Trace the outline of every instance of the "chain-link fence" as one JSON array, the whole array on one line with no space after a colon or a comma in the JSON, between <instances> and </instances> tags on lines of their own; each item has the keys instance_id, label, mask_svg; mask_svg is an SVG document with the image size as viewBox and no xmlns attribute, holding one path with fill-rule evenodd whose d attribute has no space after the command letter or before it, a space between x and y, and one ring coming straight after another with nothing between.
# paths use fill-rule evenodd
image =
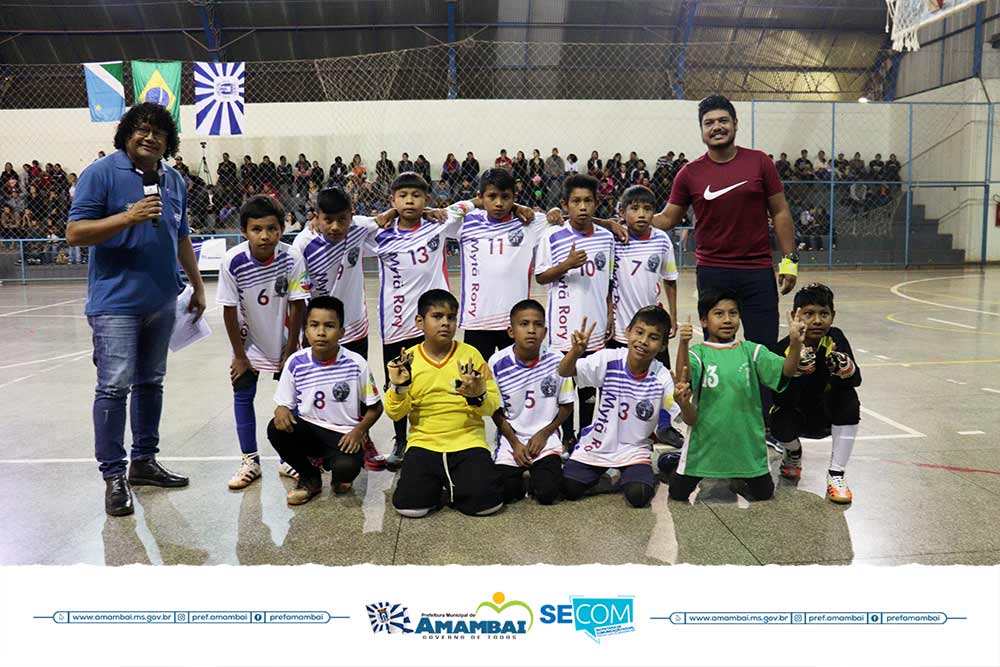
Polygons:
<instances>
[{"instance_id":1,"label":"chain-link fence","mask_svg":"<svg viewBox=\"0 0 1000 667\"><path fill-rule=\"evenodd\" d=\"M189 216L199 234L236 234L238 207L247 195L264 191L280 199L291 214L291 228L307 224L319 188L335 183L349 189L361 214L386 208L391 176L408 169L422 172L431 184L433 204L442 205L474 194L477 174L495 164L509 165L519 182L516 196L521 203L544 208L559 204L559 173L588 170L601 178L601 215L613 215L618 194L633 182L647 183L663 205L678 167L703 152L694 100L718 91L737 102L740 141L774 155L796 223L798 243L806 263L829 265L893 265L954 263L978 258L988 184L987 161L992 145L993 109L987 105L854 103L861 95L876 100L888 96L885 53L853 54L855 68L845 53L828 59L839 66L792 67L767 55L776 49L755 49L737 61L730 44L560 44L469 41L420 49L312 61L250 62L246 65L246 118L243 136L199 137L194 132L192 63L184 63L181 81L181 157L190 181ZM0 227L0 280L83 277L87 253L61 243L74 178L102 151L111 152L114 124L90 123L81 65L0 66L0 162L10 162L12 171L3 177L5 207ZM676 235L684 264L693 264L694 234ZM124 67L126 102L132 103L131 70Z\"/></svg>"}]
</instances>

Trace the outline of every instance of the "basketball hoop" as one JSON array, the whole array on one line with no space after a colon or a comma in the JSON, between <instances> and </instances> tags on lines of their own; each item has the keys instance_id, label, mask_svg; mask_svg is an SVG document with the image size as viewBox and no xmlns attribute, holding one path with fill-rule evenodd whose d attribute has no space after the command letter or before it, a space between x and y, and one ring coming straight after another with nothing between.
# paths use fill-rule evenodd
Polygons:
<instances>
[{"instance_id":1,"label":"basketball hoop","mask_svg":"<svg viewBox=\"0 0 1000 667\"><path fill-rule=\"evenodd\" d=\"M893 49L898 51L919 49L917 34L919 30L954 13L981 3L984 0L885 0L888 8L886 31L891 31Z\"/></svg>"}]
</instances>

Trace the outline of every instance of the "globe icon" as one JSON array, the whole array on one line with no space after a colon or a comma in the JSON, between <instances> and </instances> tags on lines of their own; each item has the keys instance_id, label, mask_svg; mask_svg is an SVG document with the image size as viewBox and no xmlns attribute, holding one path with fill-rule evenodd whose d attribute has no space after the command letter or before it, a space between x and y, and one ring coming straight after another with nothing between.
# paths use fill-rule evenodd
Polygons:
<instances>
[{"instance_id":1,"label":"globe icon","mask_svg":"<svg viewBox=\"0 0 1000 667\"><path fill-rule=\"evenodd\" d=\"M170 97L168 91L160 87L149 88L144 98L144 101L154 103L166 107L170 104Z\"/></svg>"}]
</instances>

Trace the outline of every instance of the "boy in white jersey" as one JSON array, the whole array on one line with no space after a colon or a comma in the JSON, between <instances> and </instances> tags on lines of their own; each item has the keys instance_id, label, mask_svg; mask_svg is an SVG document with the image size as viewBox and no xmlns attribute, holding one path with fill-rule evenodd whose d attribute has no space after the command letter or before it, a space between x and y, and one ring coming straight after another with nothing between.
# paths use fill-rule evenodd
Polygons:
<instances>
[{"instance_id":1,"label":"boy in white jersey","mask_svg":"<svg viewBox=\"0 0 1000 667\"><path fill-rule=\"evenodd\" d=\"M588 354L603 349L611 304L609 290L610 280L614 267L614 234L595 225L593 217L597 204L597 180L589 175L578 174L568 177L563 184L563 206L568 210L569 220L561 226L551 228L539 243L535 269L536 282L548 286L548 346L565 353L573 347L573 332L579 329L585 317L594 323L583 353ZM595 390L582 387L579 391L581 432L593 418ZM572 415L563 426L563 442L568 444L573 442Z\"/></svg>"},{"instance_id":2,"label":"boy in white jersey","mask_svg":"<svg viewBox=\"0 0 1000 667\"><path fill-rule=\"evenodd\" d=\"M353 205L349 194L340 187L322 189L317 196L317 218L296 236L292 246L303 255L307 272L310 297L334 296L341 300L345 309L344 333L339 345L368 359L368 318L363 267L364 248L372 234L378 231L378 219L353 215ZM385 459L370 440L365 441L365 469L380 470L386 467Z\"/></svg>"},{"instance_id":3,"label":"boy in white jersey","mask_svg":"<svg viewBox=\"0 0 1000 667\"><path fill-rule=\"evenodd\" d=\"M655 195L649 188L637 184L625 190L619 202L629 233L628 243L616 243L612 291L613 314L607 348L625 347L628 343L626 324L638 309L660 303L661 291L665 298L670 320L670 338L676 331L678 273L672 243L667 233L650 226L655 210ZM666 346L660 357L661 362L670 367L668 351Z\"/></svg>"},{"instance_id":4,"label":"boy in white jersey","mask_svg":"<svg viewBox=\"0 0 1000 667\"><path fill-rule=\"evenodd\" d=\"M363 457L362 450L370 429L383 411L379 390L364 357L338 345L343 332L344 307L338 298L323 296L310 301L306 314L306 336L311 346L294 354L286 362L275 397L276 407L274 417L268 425L268 438L277 452L299 472L298 484L287 494L288 505L304 504L321 492L322 486L321 472L310 460L322 460L324 466L331 471L331 486L336 494L347 493L361 469Z\"/></svg>"},{"instance_id":5,"label":"boy in white jersey","mask_svg":"<svg viewBox=\"0 0 1000 667\"><path fill-rule=\"evenodd\" d=\"M418 301L421 295L432 289L448 289L447 270L445 252L446 238L455 238L460 220L454 219L444 224L422 222L428 194L428 183L414 172L404 172L395 178L391 185L390 213L399 216L384 229L372 232L369 238L368 251L379 259L380 278L379 313L384 365L399 356L402 350L419 344L424 337L416 323ZM395 439L392 452L386 459L387 469L394 471L401 467L407 441L406 417L394 421ZM386 367L386 386L388 386L388 371Z\"/></svg>"},{"instance_id":6,"label":"boy in white jersey","mask_svg":"<svg viewBox=\"0 0 1000 667\"><path fill-rule=\"evenodd\" d=\"M563 225L562 211L555 207L545 214L514 203L515 180L506 169L496 168L485 171L481 177L477 197L473 200L459 202L448 208L449 215L462 221L458 234L462 263L459 327L464 330L464 341L477 349L487 359L497 350L508 346L509 313L514 304L529 297L531 272L534 250L550 224ZM596 224L617 232L620 226L612 221L594 220Z\"/></svg>"},{"instance_id":7,"label":"boy in white jersey","mask_svg":"<svg viewBox=\"0 0 1000 667\"><path fill-rule=\"evenodd\" d=\"M552 350L542 353L541 348L546 332L544 308L536 301L528 299L515 304L510 312L508 333L514 344L496 352L488 363L500 391L501 406L492 416L498 429L494 460L504 481L504 503L513 502L524 497L526 491L524 473L530 470L530 492L537 502L544 505L552 504L558 496L562 481L562 446L556 431L571 413L575 394L572 380L558 376L558 366L563 354Z\"/></svg>"},{"instance_id":8,"label":"boy in white jersey","mask_svg":"<svg viewBox=\"0 0 1000 667\"><path fill-rule=\"evenodd\" d=\"M573 335L572 346L557 368L562 377L576 377L579 386L600 387L595 420L589 428L581 430L581 436L563 470L563 493L568 500L577 500L596 484L609 468L617 468L621 473L619 484L628 504L636 508L646 506L655 494L657 482L651 465L652 435L659 421L676 418L681 411L674 401L674 385L670 373L656 358L666 344L670 326L668 315L657 306L647 306L636 312L627 329L629 344L627 349L605 349L582 360L597 323L587 326L587 317Z\"/></svg>"},{"instance_id":9,"label":"boy in white jersey","mask_svg":"<svg viewBox=\"0 0 1000 667\"><path fill-rule=\"evenodd\" d=\"M278 201L264 194L247 199L240 212L241 229L247 240L230 249L224 256L219 274L217 301L223 308L223 318L233 353L230 372L234 393L234 408L237 434L242 454L240 468L227 484L231 490L244 488L261 476L256 437L256 419L253 405L259 373L263 371L280 372L287 357L297 349L307 292L305 287L306 275L304 262L298 251L280 241L284 225L284 209Z\"/></svg>"}]
</instances>

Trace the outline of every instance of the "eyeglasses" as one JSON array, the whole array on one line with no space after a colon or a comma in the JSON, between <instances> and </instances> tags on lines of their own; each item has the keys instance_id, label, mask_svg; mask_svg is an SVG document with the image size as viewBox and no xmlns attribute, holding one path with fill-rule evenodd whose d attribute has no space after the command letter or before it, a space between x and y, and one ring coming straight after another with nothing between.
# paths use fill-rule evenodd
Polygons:
<instances>
[{"instance_id":1,"label":"eyeglasses","mask_svg":"<svg viewBox=\"0 0 1000 667\"><path fill-rule=\"evenodd\" d=\"M149 127L143 128L142 127L134 129L134 135L138 137L146 137L150 136L159 141L164 141L167 137L167 133L161 130Z\"/></svg>"}]
</instances>

